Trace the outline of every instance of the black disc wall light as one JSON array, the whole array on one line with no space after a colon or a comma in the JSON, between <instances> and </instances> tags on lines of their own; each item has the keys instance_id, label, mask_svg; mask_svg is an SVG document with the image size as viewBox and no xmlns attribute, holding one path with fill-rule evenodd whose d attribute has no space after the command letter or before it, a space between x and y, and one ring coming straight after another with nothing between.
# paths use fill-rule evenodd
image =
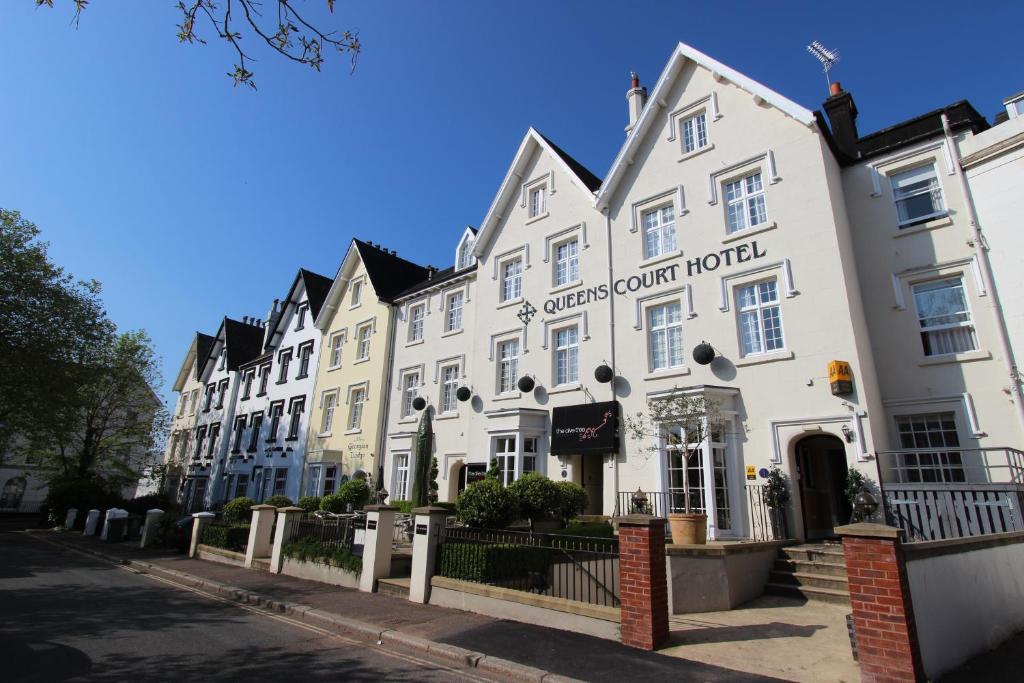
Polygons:
<instances>
[{"instance_id":1,"label":"black disc wall light","mask_svg":"<svg viewBox=\"0 0 1024 683\"><path fill-rule=\"evenodd\" d=\"M704 365L710 364L715 359L715 351L711 344L703 341L694 348L692 354L693 359L697 364Z\"/></svg>"},{"instance_id":2,"label":"black disc wall light","mask_svg":"<svg viewBox=\"0 0 1024 683\"><path fill-rule=\"evenodd\" d=\"M472 397L472 392L470 388L465 386L457 388L456 395L457 401L464 402L468 400Z\"/></svg>"},{"instance_id":3,"label":"black disc wall light","mask_svg":"<svg viewBox=\"0 0 1024 683\"><path fill-rule=\"evenodd\" d=\"M426 400L422 397L415 397L412 402L412 407L418 411L422 411L426 406Z\"/></svg>"},{"instance_id":4,"label":"black disc wall light","mask_svg":"<svg viewBox=\"0 0 1024 683\"><path fill-rule=\"evenodd\" d=\"M517 383L517 386L520 391L524 393L528 393L533 391L536 385L534 379L527 375L520 378Z\"/></svg>"},{"instance_id":5,"label":"black disc wall light","mask_svg":"<svg viewBox=\"0 0 1024 683\"><path fill-rule=\"evenodd\" d=\"M614 371L610 366L603 364L595 368L594 375L595 379L600 383L610 383L614 378Z\"/></svg>"}]
</instances>

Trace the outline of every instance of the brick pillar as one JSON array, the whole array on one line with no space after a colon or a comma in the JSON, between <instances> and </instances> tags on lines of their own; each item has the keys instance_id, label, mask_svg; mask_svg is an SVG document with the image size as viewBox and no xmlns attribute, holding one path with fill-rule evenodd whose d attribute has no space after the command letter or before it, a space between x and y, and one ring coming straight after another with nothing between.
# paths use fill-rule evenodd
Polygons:
<instances>
[{"instance_id":1,"label":"brick pillar","mask_svg":"<svg viewBox=\"0 0 1024 683\"><path fill-rule=\"evenodd\" d=\"M904 557L897 528L873 523L858 523L834 529L842 538L849 584L849 591L862 681L870 683L924 681L924 675Z\"/></svg>"},{"instance_id":2,"label":"brick pillar","mask_svg":"<svg viewBox=\"0 0 1024 683\"><path fill-rule=\"evenodd\" d=\"M629 515L617 518L619 530L619 579L621 622L621 639L624 644L646 650L653 650L668 639L669 634L665 542L665 519L642 515Z\"/></svg>"}]
</instances>

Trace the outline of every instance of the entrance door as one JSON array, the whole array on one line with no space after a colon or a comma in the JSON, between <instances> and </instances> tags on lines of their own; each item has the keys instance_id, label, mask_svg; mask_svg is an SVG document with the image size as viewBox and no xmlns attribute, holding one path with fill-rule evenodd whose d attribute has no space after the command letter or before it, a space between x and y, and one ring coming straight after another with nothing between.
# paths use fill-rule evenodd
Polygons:
<instances>
[{"instance_id":1,"label":"entrance door","mask_svg":"<svg viewBox=\"0 0 1024 683\"><path fill-rule=\"evenodd\" d=\"M848 469L844 445L841 440L833 436L813 436L801 440L796 447L800 494L802 505L805 535L808 540L834 538L834 528L850 522L851 507L845 496L845 482Z\"/></svg>"},{"instance_id":2,"label":"entrance door","mask_svg":"<svg viewBox=\"0 0 1024 683\"><path fill-rule=\"evenodd\" d=\"M603 513L603 455L591 454L580 456L581 466L581 482L588 496L588 505L585 514L592 515L599 515Z\"/></svg>"}]
</instances>

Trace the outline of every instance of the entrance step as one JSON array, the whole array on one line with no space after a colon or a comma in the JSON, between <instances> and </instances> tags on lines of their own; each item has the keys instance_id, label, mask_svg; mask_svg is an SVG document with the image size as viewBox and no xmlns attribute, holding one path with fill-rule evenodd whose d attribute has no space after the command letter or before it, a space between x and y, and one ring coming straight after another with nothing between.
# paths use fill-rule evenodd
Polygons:
<instances>
[{"instance_id":1,"label":"entrance step","mask_svg":"<svg viewBox=\"0 0 1024 683\"><path fill-rule=\"evenodd\" d=\"M402 578L393 577L389 578L383 578L378 580L378 592L382 594L401 598L408 599L410 588L410 578Z\"/></svg>"},{"instance_id":2,"label":"entrance step","mask_svg":"<svg viewBox=\"0 0 1024 683\"><path fill-rule=\"evenodd\" d=\"M269 571L270 569L271 557L262 557L260 558L253 558L252 568L264 571Z\"/></svg>"},{"instance_id":3,"label":"entrance step","mask_svg":"<svg viewBox=\"0 0 1024 683\"><path fill-rule=\"evenodd\" d=\"M770 573L765 593L820 601L843 605L849 605L848 582L843 551L840 543L814 543L780 548L779 555Z\"/></svg>"}]
</instances>

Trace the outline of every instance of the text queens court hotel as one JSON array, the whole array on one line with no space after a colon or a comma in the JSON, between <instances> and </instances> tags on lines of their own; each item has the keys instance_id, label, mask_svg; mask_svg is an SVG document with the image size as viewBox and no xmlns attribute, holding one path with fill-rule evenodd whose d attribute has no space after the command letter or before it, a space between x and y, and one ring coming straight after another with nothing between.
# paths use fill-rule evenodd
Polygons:
<instances>
[{"instance_id":1,"label":"text queens court hotel","mask_svg":"<svg viewBox=\"0 0 1024 683\"><path fill-rule=\"evenodd\" d=\"M495 461L506 484L530 470L585 486L592 514L614 515L638 488L664 502L669 510L681 504L684 479L694 503L707 512L709 539L753 536L750 485L764 484L763 471L776 464L791 480L790 531L798 537L823 537L850 519L842 488L847 470L859 469L871 480L965 482L974 478L965 450L1020 443L1022 432L1018 387L986 255L968 239L970 209L957 162L959 144L989 126L968 104L961 102L861 138L856 131L856 108L850 95L835 86L822 114L812 112L686 45L679 44L650 94L633 77L625 144L601 180L533 128L527 132L479 230L466 229L453 250L452 266L395 296L396 318L386 415L383 479L393 500L409 498L415 454L415 432L424 409L432 416L441 500L451 500ZM648 403L679 392L714 400L721 418L699 443L683 445L669 435L651 443L628 437L621 417L647 411Z\"/></svg>"}]
</instances>

